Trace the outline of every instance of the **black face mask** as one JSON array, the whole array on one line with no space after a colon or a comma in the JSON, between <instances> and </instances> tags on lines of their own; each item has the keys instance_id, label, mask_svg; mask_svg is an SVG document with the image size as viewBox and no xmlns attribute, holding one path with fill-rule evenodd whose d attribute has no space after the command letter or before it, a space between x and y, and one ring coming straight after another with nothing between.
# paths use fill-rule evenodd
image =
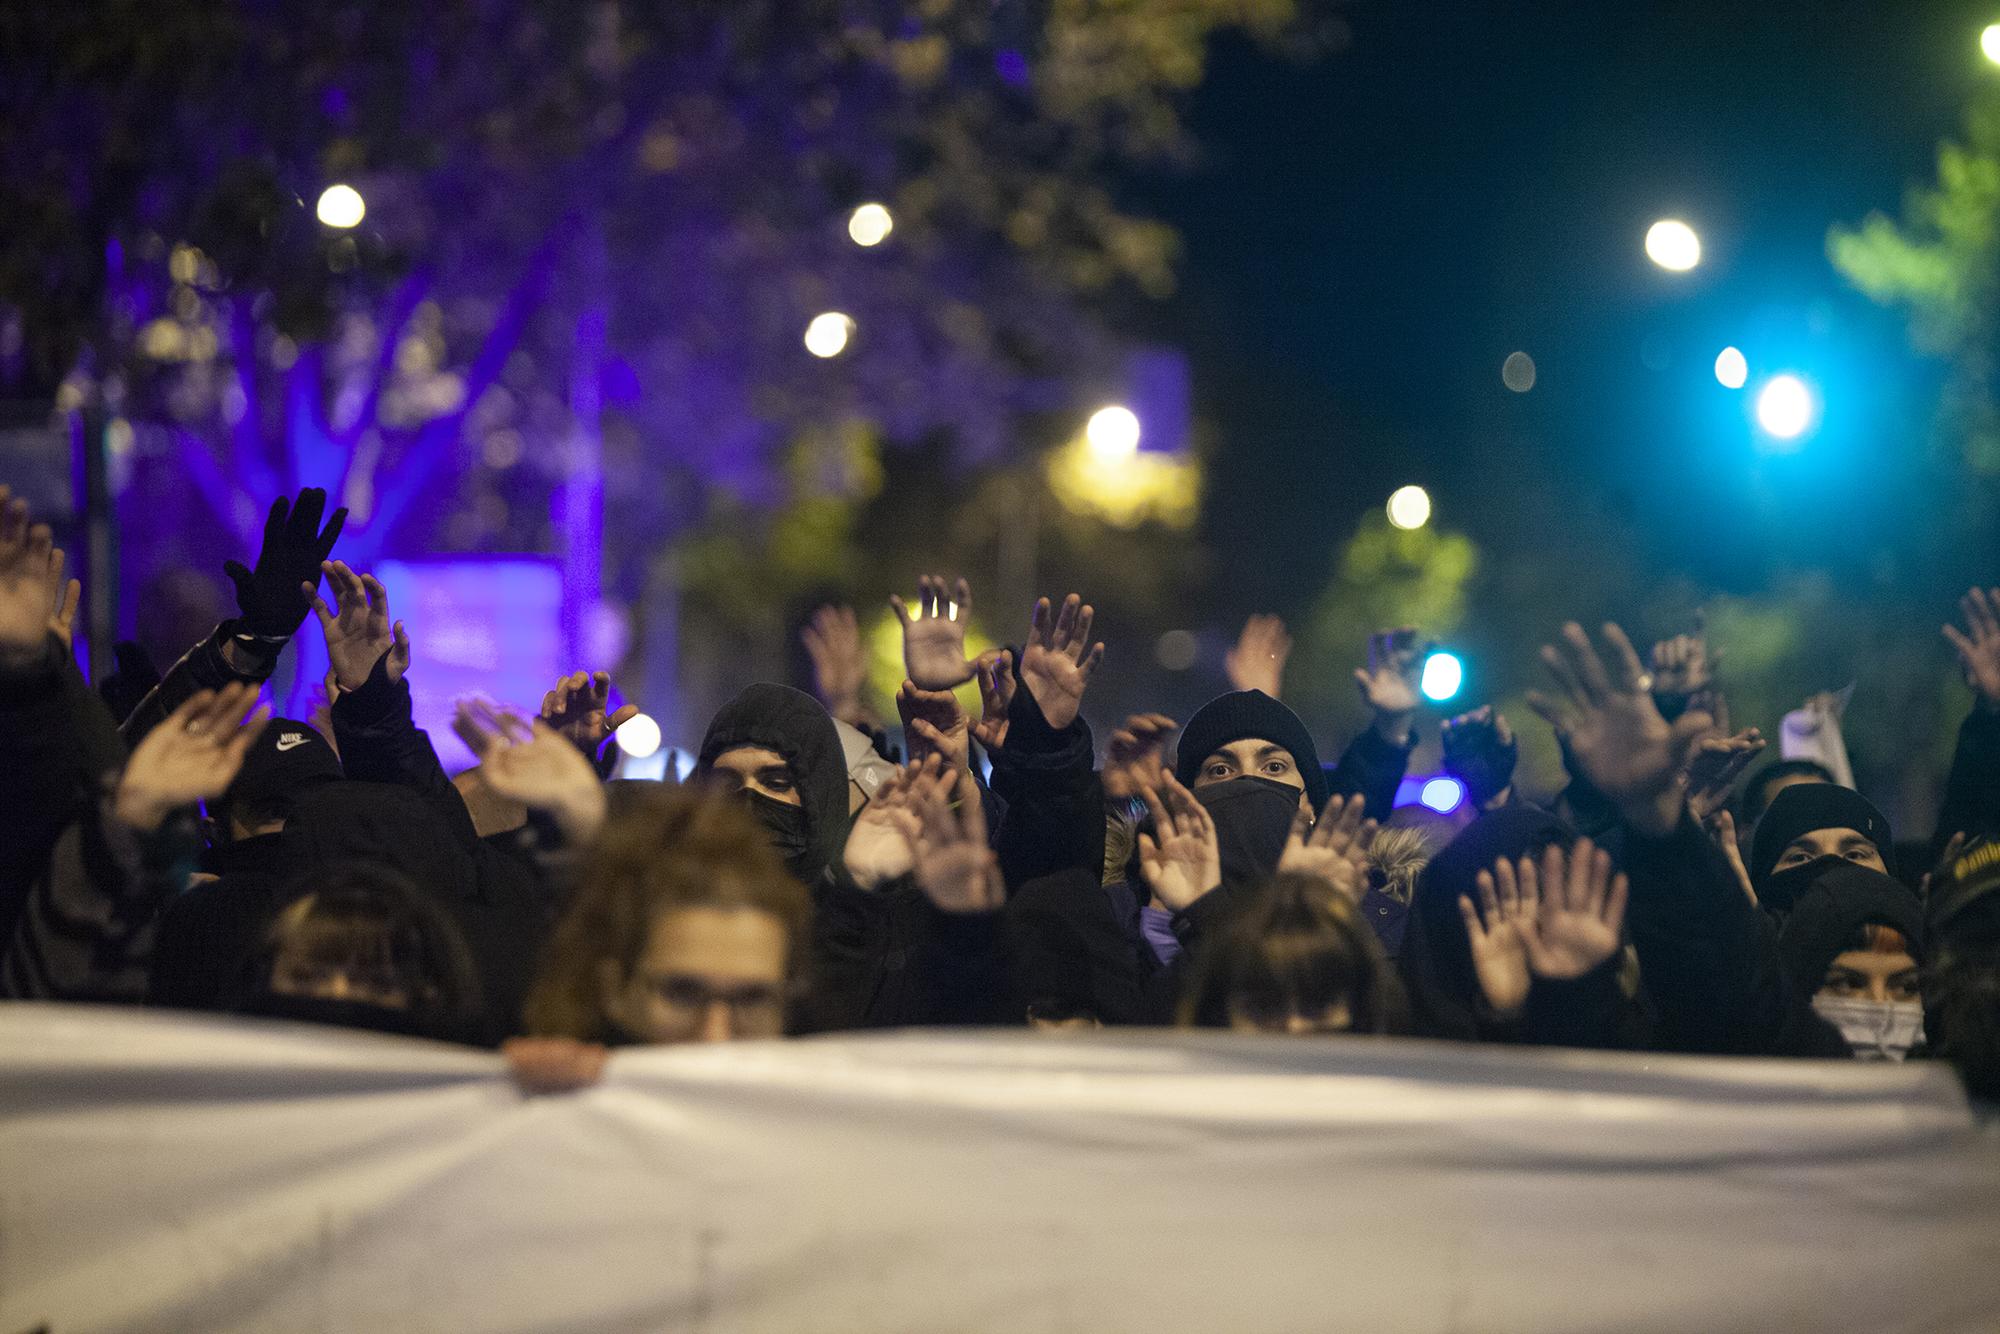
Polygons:
<instances>
[{"instance_id":1,"label":"black face mask","mask_svg":"<svg viewBox=\"0 0 2000 1334\"><path fill-rule=\"evenodd\" d=\"M1301 789L1258 777L1242 777L1193 789L1196 799L1208 811L1216 826L1224 888L1249 888L1269 878L1275 871L1300 807Z\"/></svg>"},{"instance_id":2,"label":"black face mask","mask_svg":"<svg viewBox=\"0 0 2000 1334\"><path fill-rule=\"evenodd\" d=\"M795 875L810 882L821 868L809 865L812 855L808 814L802 805L791 805L745 788L738 791L771 844Z\"/></svg>"},{"instance_id":3,"label":"black face mask","mask_svg":"<svg viewBox=\"0 0 2000 1334\"><path fill-rule=\"evenodd\" d=\"M1759 909L1778 917L1784 917L1815 882L1830 871L1852 865L1846 858L1826 854L1803 864L1768 874L1757 890Z\"/></svg>"}]
</instances>

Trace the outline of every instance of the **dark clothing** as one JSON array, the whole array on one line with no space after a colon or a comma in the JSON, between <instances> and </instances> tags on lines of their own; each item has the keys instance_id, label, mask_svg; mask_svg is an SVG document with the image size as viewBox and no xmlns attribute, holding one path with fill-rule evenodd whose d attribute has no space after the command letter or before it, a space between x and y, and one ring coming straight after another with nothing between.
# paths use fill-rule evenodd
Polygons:
<instances>
[{"instance_id":1,"label":"dark clothing","mask_svg":"<svg viewBox=\"0 0 2000 1334\"><path fill-rule=\"evenodd\" d=\"M1799 895L1779 932L1779 949L1789 978L1808 1000L1820 989L1836 956L1849 949L1857 933L1868 924L1891 927L1903 936L1916 963L1924 960L1924 909L1914 893L1892 877L1838 857L1823 857L1810 864L1815 873L1809 887Z\"/></svg>"},{"instance_id":2,"label":"dark clothing","mask_svg":"<svg viewBox=\"0 0 2000 1334\"><path fill-rule=\"evenodd\" d=\"M126 753L106 709L85 684L67 650L51 634L38 661L19 671L0 674L0 808L6 811L7 833L0 841L0 946L12 937L32 887L46 875L57 839L94 807L106 776L121 768Z\"/></svg>"},{"instance_id":3,"label":"dark clothing","mask_svg":"<svg viewBox=\"0 0 2000 1334\"><path fill-rule=\"evenodd\" d=\"M1327 789L1333 795L1364 797L1366 814L1386 823L1395 806L1396 794L1407 771L1408 763L1416 744L1414 730L1407 744L1399 746L1384 739L1371 725L1356 736L1343 753L1337 765L1327 771Z\"/></svg>"},{"instance_id":4,"label":"dark clothing","mask_svg":"<svg viewBox=\"0 0 2000 1334\"><path fill-rule=\"evenodd\" d=\"M240 638L236 633L239 622L231 621L220 625L211 635L184 655L118 727L128 745L136 745L143 736L200 690L216 690L239 681L260 684L272 675L285 645ZM230 644L248 666L240 670L224 656L224 646Z\"/></svg>"},{"instance_id":5,"label":"dark clothing","mask_svg":"<svg viewBox=\"0 0 2000 1334\"><path fill-rule=\"evenodd\" d=\"M1961 725L1933 840L1932 861L1938 857L1953 834L1963 833L1970 839L2000 837L2000 710L1976 707Z\"/></svg>"},{"instance_id":6,"label":"dark clothing","mask_svg":"<svg viewBox=\"0 0 2000 1334\"><path fill-rule=\"evenodd\" d=\"M1660 1021L1654 1045L1663 1050L1717 1054L1846 1057L1851 1053L1837 1031L1812 1011L1808 995L1793 984L1781 962L1773 922L1750 903L1722 852L1685 811L1677 829L1661 839L1627 831L1626 867L1631 883L1626 930L1637 951L1645 989Z\"/></svg>"},{"instance_id":7,"label":"dark clothing","mask_svg":"<svg viewBox=\"0 0 2000 1334\"><path fill-rule=\"evenodd\" d=\"M995 846L1004 879L1011 892L1037 879L1079 870L1101 880L1105 853L1105 797L1096 767L1092 731L1080 715L1062 730L1052 728L1025 683L1017 688L1009 706L1006 745L991 753L991 789L1004 805L1004 813L995 827Z\"/></svg>"},{"instance_id":8,"label":"dark clothing","mask_svg":"<svg viewBox=\"0 0 2000 1334\"><path fill-rule=\"evenodd\" d=\"M1021 1023L1024 1013L1009 984L1009 961L1001 913L952 914L937 909L908 876L871 890L860 889L843 871L828 876L814 891L813 939L807 995L795 1024L805 1032L908 1026Z\"/></svg>"}]
</instances>

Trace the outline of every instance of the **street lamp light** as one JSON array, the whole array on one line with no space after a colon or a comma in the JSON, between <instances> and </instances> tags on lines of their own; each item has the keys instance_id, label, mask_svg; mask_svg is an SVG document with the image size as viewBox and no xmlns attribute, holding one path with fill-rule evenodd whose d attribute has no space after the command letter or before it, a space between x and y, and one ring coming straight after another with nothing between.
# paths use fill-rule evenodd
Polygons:
<instances>
[{"instance_id":1,"label":"street lamp light","mask_svg":"<svg viewBox=\"0 0 2000 1334\"><path fill-rule=\"evenodd\" d=\"M1649 258L1659 267L1674 272L1690 271L1699 264L1701 257L1701 243L1693 228L1683 221L1676 219L1664 219L1654 222L1645 236L1645 250Z\"/></svg>"},{"instance_id":2,"label":"street lamp light","mask_svg":"<svg viewBox=\"0 0 2000 1334\"><path fill-rule=\"evenodd\" d=\"M350 229L362 222L366 211L364 199L356 189L344 183L336 183L325 188L317 201L316 214L319 221L326 226L339 229Z\"/></svg>"},{"instance_id":3,"label":"street lamp light","mask_svg":"<svg viewBox=\"0 0 2000 1334\"><path fill-rule=\"evenodd\" d=\"M1988 60L1996 64L2000 64L2000 24L1994 24L1986 27L1982 32L1980 38L1981 50Z\"/></svg>"}]
</instances>

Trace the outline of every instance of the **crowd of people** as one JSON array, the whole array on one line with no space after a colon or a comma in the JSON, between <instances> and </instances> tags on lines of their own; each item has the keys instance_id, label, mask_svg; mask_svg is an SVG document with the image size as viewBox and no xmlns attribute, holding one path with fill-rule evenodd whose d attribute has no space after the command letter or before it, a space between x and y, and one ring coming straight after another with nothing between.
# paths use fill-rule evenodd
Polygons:
<instances>
[{"instance_id":1,"label":"crowd of people","mask_svg":"<svg viewBox=\"0 0 2000 1334\"><path fill-rule=\"evenodd\" d=\"M240 610L159 675L130 651L95 688L79 673L69 639L79 596L49 529L0 486L0 774L10 831L0 851L0 998L136 1004L276 1017L502 1047L526 1089L557 1092L596 1080L610 1048L912 1026L1203 1026L1282 1035L1377 1034L1666 1052L1952 1061L1976 1095L2000 1098L2000 589L1969 591L1946 634L1972 691L1932 843L1899 845L1885 816L1855 788L1827 701L1786 719L1792 757L1757 767L1764 737L1722 724L1704 642L1684 636L1640 653L1618 626L1565 626L1541 652L1549 683L1529 701L1560 739L1568 786L1543 804L1517 789L1514 728L1487 706L1443 725L1445 763L1469 793L1469 820L1413 820L1393 804L1416 740L1422 638L1407 628L1376 635L1355 681L1373 719L1330 766L1281 694L1288 639L1275 618L1253 617L1228 665L1234 686L1185 720L1137 714L1097 741L1082 709L1105 652L1081 596L1037 601L1016 647L967 655L972 589L929 576L900 614L907 676L895 698L901 744L862 706L862 649L851 610L824 608L803 631L817 689L750 683L710 721L687 783L606 781L619 722L606 675L579 671L555 683L533 715L479 698L460 702L453 725L478 764L451 776L413 717L408 675L422 664L380 581L335 559L343 517L317 489L274 502L254 564L227 565ZM330 660L325 706L311 721L276 718L257 700L289 643L315 617ZM979 717L953 692L976 681Z\"/></svg>"}]
</instances>

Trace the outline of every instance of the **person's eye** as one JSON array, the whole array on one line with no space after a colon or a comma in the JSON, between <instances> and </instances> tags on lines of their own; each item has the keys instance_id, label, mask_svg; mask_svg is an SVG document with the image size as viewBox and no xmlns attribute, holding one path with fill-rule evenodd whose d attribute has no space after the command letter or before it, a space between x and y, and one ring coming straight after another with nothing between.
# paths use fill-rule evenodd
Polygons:
<instances>
[{"instance_id":1,"label":"person's eye","mask_svg":"<svg viewBox=\"0 0 2000 1334\"><path fill-rule=\"evenodd\" d=\"M1205 771L1206 775L1212 777L1218 777L1226 775L1229 771L1229 766L1221 761L1209 764Z\"/></svg>"},{"instance_id":2,"label":"person's eye","mask_svg":"<svg viewBox=\"0 0 2000 1334\"><path fill-rule=\"evenodd\" d=\"M1866 862L1869 858L1869 854L1867 850L1863 849L1851 849L1845 855L1848 860L1855 862Z\"/></svg>"},{"instance_id":3,"label":"person's eye","mask_svg":"<svg viewBox=\"0 0 2000 1334\"><path fill-rule=\"evenodd\" d=\"M1920 997L1920 985L1918 977L1905 975L1890 980L1890 992L1896 1000L1914 1000Z\"/></svg>"},{"instance_id":4,"label":"person's eye","mask_svg":"<svg viewBox=\"0 0 2000 1334\"><path fill-rule=\"evenodd\" d=\"M792 780L788 777L782 776L771 776L762 780L762 785L771 791L780 792L786 792L791 790L793 786Z\"/></svg>"}]
</instances>

